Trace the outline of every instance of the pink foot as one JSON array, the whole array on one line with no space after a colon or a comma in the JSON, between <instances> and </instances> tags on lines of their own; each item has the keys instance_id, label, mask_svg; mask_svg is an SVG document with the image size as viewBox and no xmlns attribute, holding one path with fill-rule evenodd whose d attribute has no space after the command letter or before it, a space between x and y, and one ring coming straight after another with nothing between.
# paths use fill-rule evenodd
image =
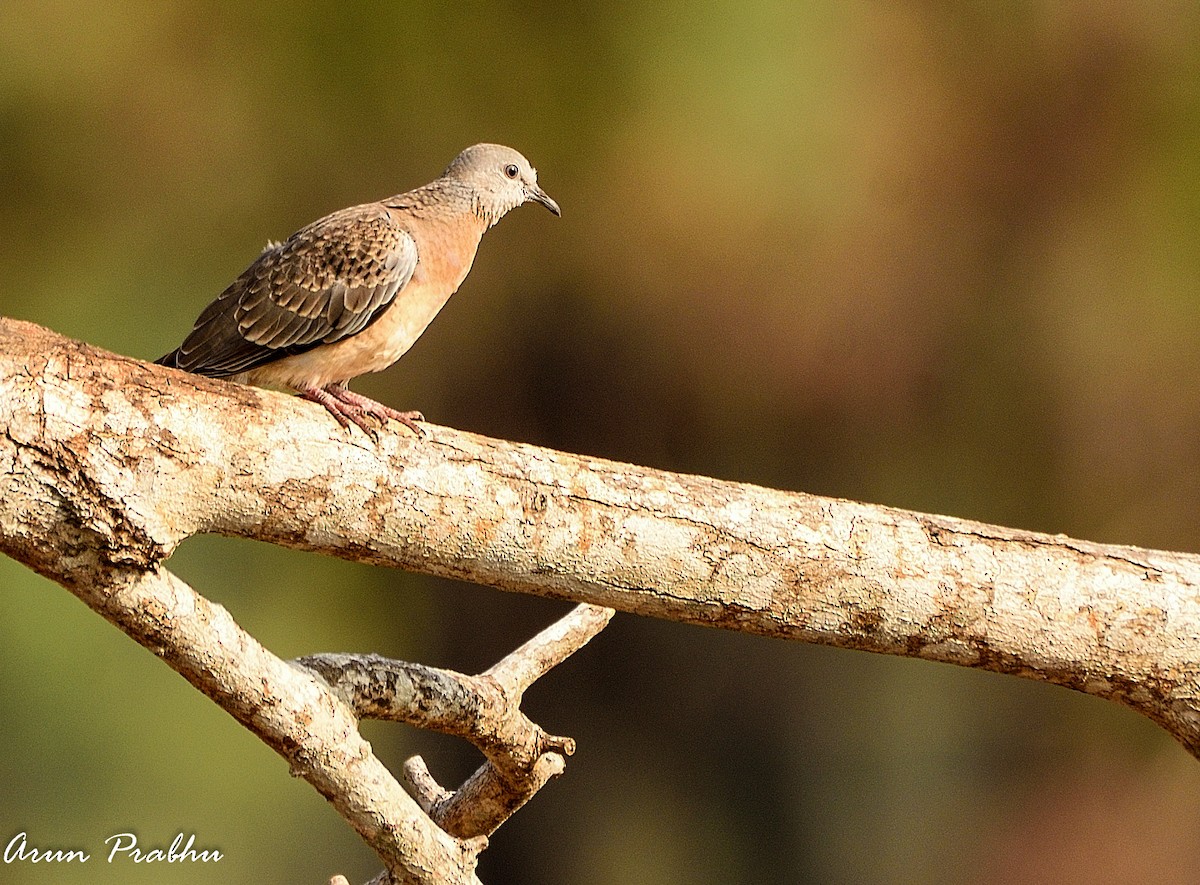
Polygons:
<instances>
[{"instance_id":1,"label":"pink foot","mask_svg":"<svg viewBox=\"0 0 1200 885\"><path fill-rule=\"evenodd\" d=\"M424 416L418 411L400 412L365 396L355 393L341 384L332 384L322 388L310 388L299 390L301 397L323 405L344 429L352 422L374 438L377 428L367 421L367 416L375 418L385 425L389 418L400 422L420 436L425 436L425 431L415 422L424 420Z\"/></svg>"}]
</instances>

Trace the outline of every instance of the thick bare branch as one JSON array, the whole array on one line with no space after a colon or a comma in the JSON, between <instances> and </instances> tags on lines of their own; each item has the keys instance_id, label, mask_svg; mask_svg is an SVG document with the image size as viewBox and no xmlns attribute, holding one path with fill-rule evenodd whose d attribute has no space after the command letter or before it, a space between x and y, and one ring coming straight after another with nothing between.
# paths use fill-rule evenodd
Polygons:
<instances>
[{"instance_id":1,"label":"thick bare branch","mask_svg":"<svg viewBox=\"0 0 1200 885\"><path fill-rule=\"evenodd\" d=\"M1051 681L1126 703L1164 726L1194 753L1200 751L1200 559L1191 555L1095 544L966 521L651 470L431 427L427 440L383 432L377 445L361 434L340 432L319 408L278 395L183 375L110 355L22 322L0 322L0 479L0 549L52 576L76 553L58 541L66 525L104 539L98 555L119 566L150 567L190 534L214 531L660 617L812 642L920 657Z\"/></svg>"}]
</instances>

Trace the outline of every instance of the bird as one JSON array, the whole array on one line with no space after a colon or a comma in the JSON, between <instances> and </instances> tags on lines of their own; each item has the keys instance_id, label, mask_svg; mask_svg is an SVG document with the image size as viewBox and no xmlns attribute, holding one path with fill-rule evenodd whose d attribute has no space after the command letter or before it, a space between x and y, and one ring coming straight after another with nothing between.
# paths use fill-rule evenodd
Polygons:
<instances>
[{"instance_id":1,"label":"bird","mask_svg":"<svg viewBox=\"0 0 1200 885\"><path fill-rule=\"evenodd\" d=\"M281 242L269 242L263 251L199 316L183 343L155 363L196 374L265 387L282 387L323 406L346 431L352 423L374 437L373 417L383 426L393 418L423 437L421 412L401 412L348 389L349 380L388 368L406 353L469 274L482 235L512 209L533 201L560 217L560 207L538 184L536 170L520 152L499 144L476 144L461 151L436 180L396 196L335 211L305 226Z\"/></svg>"}]
</instances>

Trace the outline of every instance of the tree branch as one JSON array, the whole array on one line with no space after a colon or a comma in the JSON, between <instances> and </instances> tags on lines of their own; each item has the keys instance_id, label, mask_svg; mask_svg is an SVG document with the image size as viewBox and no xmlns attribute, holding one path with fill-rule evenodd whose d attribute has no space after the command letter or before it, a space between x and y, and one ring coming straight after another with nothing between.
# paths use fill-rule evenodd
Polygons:
<instances>
[{"instance_id":1,"label":"tree branch","mask_svg":"<svg viewBox=\"0 0 1200 885\"><path fill-rule=\"evenodd\" d=\"M661 471L486 438L431 425L424 440L390 429L377 440L335 427L322 409L294 398L183 374L98 350L27 323L0 319L0 550L66 586L161 655L245 724L286 716L269 691L285 683L326 710L329 734L350 735L354 715L330 691L236 632L199 638L195 649L179 647L175 628L229 617L160 569L160 563L190 534L215 532L647 615L835 646L917 657L1049 681L1126 704L1154 720L1200 756L1200 557L1092 542ZM296 764L311 765L308 746L292 748L281 720L274 746ZM381 786L390 810L407 822L415 806ZM509 690L525 682L500 664L489 675ZM398 836L355 823L377 849ZM427 806L445 800L416 772ZM431 851L460 852L464 843L431 839ZM223 643L216 658L198 652L207 639ZM354 756L360 746L353 735L342 751ZM243 655L257 663L239 672Z\"/></svg>"},{"instance_id":2,"label":"tree branch","mask_svg":"<svg viewBox=\"0 0 1200 885\"><path fill-rule=\"evenodd\" d=\"M576 751L573 739L549 735L519 710L524 689L587 643L609 623L614 610L584 604L576 608L481 675L474 677L438 668L387 659L377 655L325 654L307 656L295 662L321 675L343 701L349 704L360 718L402 721L420 728L458 735L476 745L488 761L454 794L437 785L419 756L407 761L405 768L406 781L424 810L443 830L462 839L490 835L553 777L563 772L565 758Z\"/></svg>"},{"instance_id":3,"label":"tree branch","mask_svg":"<svg viewBox=\"0 0 1200 885\"><path fill-rule=\"evenodd\" d=\"M466 845L434 827L373 753L358 731L358 722L350 708L312 674L273 655L236 624L226 609L205 599L165 569L120 568L84 555L74 558L69 572L56 577L83 601L166 662L287 760L293 772L313 785L361 835L400 881L474 883L475 856L484 844ZM436 879L427 877L430 870L439 871Z\"/></svg>"}]
</instances>

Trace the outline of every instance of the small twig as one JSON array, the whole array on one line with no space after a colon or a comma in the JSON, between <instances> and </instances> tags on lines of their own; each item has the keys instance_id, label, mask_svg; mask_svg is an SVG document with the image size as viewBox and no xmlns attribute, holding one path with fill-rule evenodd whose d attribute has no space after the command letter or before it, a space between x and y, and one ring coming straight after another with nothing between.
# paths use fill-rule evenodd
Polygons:
<instances>
[{"instance_id":1,"label":"small twig","mask_svg":"<svg viewBox=\"0 0 1200 885\"><path fill-rule=\"evenodd\" d=\"M432 820L449 834L462 838L493 833L552 779L562 774L565 769L565 755L555 752L543 754L525 775L518 779L506 779L491 761L486 762L460 786L458 790L433 805L428 812ZM409 771L406 762L405 775Z\"/></svg>"},{"instance_id":2,"label":"small twig","mask_svg":"<svg viewBox=\"0 0 1200 885\"><path fill-rule=\"evenodd\" d=\"M450 798L453 794L439 785L429 771L426 764L421 756L416 755L405 761L403 769L402 780L409 788L409 792L427 814L436 806Z\"/></svg>"},{"instance_id":3,"label":"small twig","mask_svg":"<svg viewBox=\"0 0 1200 885\"><path fill-rule=\"evenodd\" d=\"M533 683L586 644L596 635L605 628L615 613L614 609L581 603L565 616L539 633L534 637L480 675L495 679L506 691L519 696Z\"/></svg>"}]
</instances>

